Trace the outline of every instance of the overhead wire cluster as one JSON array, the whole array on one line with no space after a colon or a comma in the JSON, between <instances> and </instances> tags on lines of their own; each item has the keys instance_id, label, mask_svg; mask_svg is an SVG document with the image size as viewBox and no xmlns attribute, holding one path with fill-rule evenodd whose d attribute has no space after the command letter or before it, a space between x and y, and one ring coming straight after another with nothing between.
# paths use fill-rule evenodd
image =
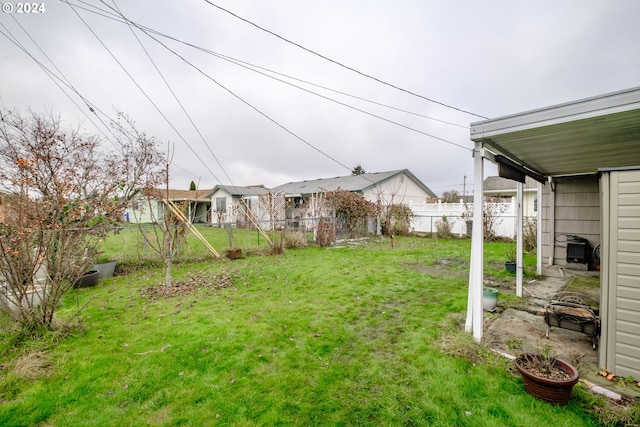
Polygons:
<instances>
[{"instance_id":1,"label":"overhead wire cluster","mask_svg":"<svg viewBox=\"0 0 640 427\"><path fill-rule=\"evenodd\" d=\"M464 128L468 127L451 122L423 115L334 89L283 73L266 68L207 49L137 23L124 15L114 0L109 4L104 0L100 0L102 7L90 3L84 0L59 0L70 7L79 20L98 41L147 100L167 123L216 181L222 183L205 160L180 132L149 94L127 69L78 11L89 13L126 25L171 94L230 184L236 186L208 141L207 141L145 45L135 32L138 31L258 114L296 139L335 163L350 171L350 167L302 137L235 92L172 48L164 40L171 41L207 54L273 80L339 105L456 147L470 151L470 148L455 142L384 117L307 88L312 87L404 113L429 119L445 124ZM53 67L55 71L46 66L32 54L4 24L0 23L0 33L38 64L47 75L87 118L96 128L101 129L87 114L87 110L94 114L105 128L109 129L98 113L109 119L107 114L89 101L65 76L22 25L14 18L17 24ZM208 0L204 0L205 3L238 19L286 43L293 45L330 63L373 81L449 109L482 118L486 117L444 103L392 84L339 62L305 47L246 19ZM87 108L82 108L65 88L80 98Z\"/></svg>"}]
</instances>

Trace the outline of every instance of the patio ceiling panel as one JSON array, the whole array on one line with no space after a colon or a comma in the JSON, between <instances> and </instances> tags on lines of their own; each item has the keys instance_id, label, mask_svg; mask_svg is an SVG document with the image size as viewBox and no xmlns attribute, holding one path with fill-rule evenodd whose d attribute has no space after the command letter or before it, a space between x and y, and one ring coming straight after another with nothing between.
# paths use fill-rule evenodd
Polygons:
<instances>
[{"instance_id":1,"label":"patio ceiling panel","mask_svg":"<svg viewBox=\"0 0 640 427\"><path fill-rule=\"evenodd\" d=\"M571 175L597 172L599 168L614 168L640 165L640 87L629 90L509 116L478 122L471 124L471 139L482 143L497 154L502 154L523 165L545 176Z\"/></svg>"}]
</instances>

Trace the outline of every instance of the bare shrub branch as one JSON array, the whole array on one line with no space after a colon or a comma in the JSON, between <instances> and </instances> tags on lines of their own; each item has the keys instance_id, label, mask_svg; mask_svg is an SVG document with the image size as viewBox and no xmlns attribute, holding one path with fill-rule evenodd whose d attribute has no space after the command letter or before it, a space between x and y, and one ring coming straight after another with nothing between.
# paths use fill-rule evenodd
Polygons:
<instances>
[{"instance_id":1,"label":"bare shrub branch","mask_svg":"<svg viewBox=\"0 0 640 427\"><path fill-rule=\"evenodd\" d=\"M158 151L154 140L136 131L131 120L113 124L115 150L107 150L99 137L84 134L77 128L63 129L59 117L40 115L33 112L24 117L16 112L4 112L0 125L0 191L6 194L0 230L0 310L10 313L17 322L30 329L51 329L54 313L63 295L88 268L92 263L97 243L122 220L128 202L141 189L150 187L158 177L162 154Z\"/></svg>"}]
</instances>

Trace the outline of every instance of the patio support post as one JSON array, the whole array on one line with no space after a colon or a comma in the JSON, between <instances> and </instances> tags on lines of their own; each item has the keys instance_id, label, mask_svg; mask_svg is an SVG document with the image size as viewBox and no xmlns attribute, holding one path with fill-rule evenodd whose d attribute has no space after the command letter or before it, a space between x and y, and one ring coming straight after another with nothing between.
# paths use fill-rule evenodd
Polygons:
<instances>
[{"instance_id":1,"label":"patio support post","mask_svg":"<svg viewBox=\"0 0 640 427\"><path fill-rule=\"evenodd\" d=\"M516 261L516 296L522 297L523 291L523 273L524 269L523 260L523 183L518 181L517 184L517 211L516 240L517 244Z\"/></svg>"},{"instance_id":2,"label":"patio support post","mask_svg":"<svg viewBox=\"0 0 640 427\"><path fill-rule=\"evenodd\" d=\"M537 182L537 192L536 233L536 271L537 275L542 275L542 213L542 183Z\"/></svg>"},{"instance_id":3,"label":"patio support post","mask_svg":"<svg viewBox=\"0 0 640 427\"><path fill-rule=\"evenodd\" d=\"M550 188L549 195L549 200L547 204L548 208L548 212L547 219L549 231L549 235L550 254L548 258L548 266L550 267L554 264L555 252L555 203L556 205L555 196L555 184L552 177L549 177L548 180Z\"/></svg>"},{"instance_id":4,"label":"patio support post","mask_svg":"<svg viewBox=\"0 0 640 427\"><path fill-rule=\"evenodd\" d=\"M469 289L466 328L468 332L469 325L471 325L471 331L476 342L480 342L483 335L483 307L482 303L483 293L483 277L484 273L483 264L483 241L484 237L483 228L483 182L484 178L483 163L483 146L482 142L475 141L474 144L474 201L472 238L469 283Z\"/></svg>"}]
</instances>

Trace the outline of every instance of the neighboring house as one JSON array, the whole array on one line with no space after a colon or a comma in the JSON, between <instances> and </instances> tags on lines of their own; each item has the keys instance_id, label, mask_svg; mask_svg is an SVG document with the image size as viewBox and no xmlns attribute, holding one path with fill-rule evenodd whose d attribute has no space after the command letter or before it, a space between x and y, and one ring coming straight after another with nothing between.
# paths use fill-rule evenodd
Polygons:
<instances>
[{"instance_id":1,"label":"neighboring house","mask_svg":"<svg viewBox=\"0 0 640 427\"><path fill-rule=\"evenodd\" d=\"M484 192L485 200L492 199L496 202L503 202L507 203L517 196L517 182L513 180L496 176L491 176L484 179ZM538 206L536 181L527 176L523 187L523 214L525 218L533 218L537 217Z\"/></svg>"},{"instance_id":2,"label":"neighboring house","mask_svg":"<svg viewBox=\"0 0 640 427\"><path fill-rule=\"evenodd\" d=\"M125 214L125 221L135 223L147 223L156 222L163 218L166 211L166 206L163 200L168 199L177 204L187 204L187 209L186 214L192 223L207 223L211 214L211 199L205 195L211 190L165 190L159 189L146 194L140 194L131 202Z\"/></svg>"},{"instance_id":3,"label":"neighboring house","mask_svg":"<svg viewBox=\"0 0 640 427\"><path fill-rule=\"evenodd\" d=\"M392 171L292 182L268 189L263 186L244 187L228 185L217 185L206 195L211 201L212 209L211 224L234 223L241 225L252 226L246 209L251 211L254 218L265 228L280 227L287 221L293 221L293 226L301 225L300 221L319 218L327 213L323 211L324 205L322 201L326 193L338 190L350 191L361 195L369 201L387 204L412 204L424 203L436 195L407 169ZM313 226L312 220L309 224L309 228Z\"/></svg>"},{"instance_id":4,"label":"neighboring house","mask_svg":"<svg viewBox=\"0 0 640 427\"><path fill-rule=\"evenodd\" d=\"M307 218L317 218L321 213L321 200L326 193L339 190L354 192L361 195L367 200L385 205L394 204L406 204L406 205L423 203L436 196L432 191L407 169L384 172L369 173L287 183L273 188L272 193L284 197L286 209L285 214L287 220L301 220Z\"/></svg>"},{"instance_id":5,"label":"neighboring house","mask_svg":"<svg viewBox=\"0 0 640 427\"><path fill-rule=\"evenodd\" d=\"M600 317L602 324L599 351L599 364L619 376L640 379L640 87L503 117L472 123L470 135L475 144L475 174L483 174L483 158L497 163L501 174L522 179L527 175L540 182L542 197L540 201L541 217L539 225L538 271L545 264L547 271L576 264L600 264ZM471 301L466 325L478 341L482 336L482 313L481 300L483 281L482 227L473 227L471 273L469 282ZM474 194L483 193L481 180L476 186ZM521 287L522 272L519 268L516 284Z\"/></svg>"},{"instance_id":6,"label":"neighboring house","mask_svg":"<svg viewBox=\"0 0 640 427\"><path fill-rule=\"evenodd\" d=\"M264 204L269 197L269 190L262 185L250 186L218 185L206 193L205 197L209 199L212 208L211 211L210 223L220 225L226 223L234 223L243 227L252 227L252 220L256 220L262 222L269 220L269 206Z\"/></svg>"}]
</instances>

